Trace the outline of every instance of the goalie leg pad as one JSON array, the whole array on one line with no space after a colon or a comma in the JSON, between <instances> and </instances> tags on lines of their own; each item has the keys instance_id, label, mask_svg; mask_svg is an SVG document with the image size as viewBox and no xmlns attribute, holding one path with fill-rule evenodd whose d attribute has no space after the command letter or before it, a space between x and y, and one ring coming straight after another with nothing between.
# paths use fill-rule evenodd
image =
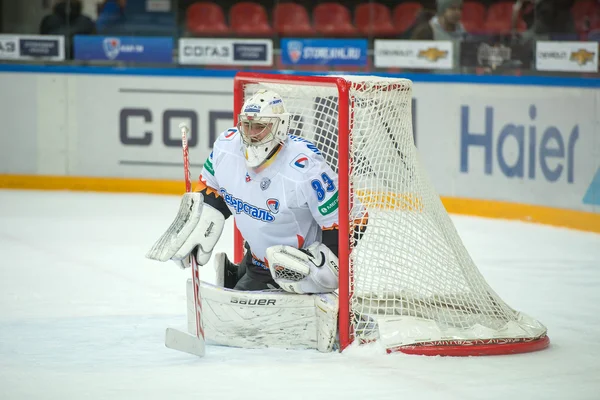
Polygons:
<instances>
[{"instance_id":1,"label":"goalie leg pad","mask_svg":"<svg viewBox=\"0 0 600 400\"><path fill-rule=\"evenodd\" d=\"M201 294L203 301L203 322L206 338L209 343L235 347L252 348L316 349L322 352L329 352L334 349L337 327L338 302L336 294L300 295L279 291L262 291L246 292L223 288L201 281ZM194 300L191 279L187 279L187 302L188 330L190 334L195 335Z\"/></svg>"},{"instance_id":2,"label":"goalie leg pad","mask_svg":"<svg viewBox=\"0 0 600 400\"><path fill-rule=\"evenodd\" d=\"M225 220L223 214L211 206L203 202L203 197L201 193L184 193L179 211L175 219L169 228L158 240L145 257L159 261L173 260L182 267L189 266L187 259L193 250L197 248L196 257L199 265L204 265L209 261L212 251L222 232Z\"/></svg>"},{"instance_id":3,"label":"goalie leg pad","mask_svg":"<svg viewBox=\"0 0 600 400\"><path fill-rule=\"evenodd\" d=\"M339 282L338 257L324 244L317 242L305 249L297 249L291 246L279 245L269 247L266 251L266 257L272 277L283 289L292 293L304 294L311 293L329 293L337 290Z\"/></svg>"},{"instance_id":4,"label":"goalie leg pad","mask_svg":"<svg viewBox=\"0 0 600 400\"><path fill-rule=\"evenodd\" d=\"M336 347L336 340L338 317L338 310L339 308L338 297L336 293L328 293L324 294L315 295L315 305L317 321L317 349L321 352L330 352Z\"/></svg>"}]
</instances>

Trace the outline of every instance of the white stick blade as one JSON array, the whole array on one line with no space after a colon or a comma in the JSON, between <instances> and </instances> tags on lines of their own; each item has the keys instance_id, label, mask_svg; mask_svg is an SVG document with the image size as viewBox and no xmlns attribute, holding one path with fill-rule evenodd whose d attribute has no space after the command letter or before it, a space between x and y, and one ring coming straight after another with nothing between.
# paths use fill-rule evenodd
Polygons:
<instances>
[{"instance_id":1,"label":"white stick blade","mask_svg":"<svg viewBox=\"0 0 600 400\"><path fill-rule=\"evenodd\" d=\"M205 343L203 339L193 335L171 328L167 328L165 336L165 346L172 349L201 357L205 356Z\"/></svg>"}]
</instances>

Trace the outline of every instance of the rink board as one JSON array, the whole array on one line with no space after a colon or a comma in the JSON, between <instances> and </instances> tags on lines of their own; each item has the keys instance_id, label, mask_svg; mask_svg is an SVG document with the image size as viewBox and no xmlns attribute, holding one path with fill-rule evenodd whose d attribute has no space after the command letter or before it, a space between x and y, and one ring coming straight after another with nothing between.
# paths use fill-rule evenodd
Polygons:
<instances>
[{"instance_id":1,"label":"rink board","mask_svg":"<svg viewBox=\"0 0 600 400\"><path fill-rule=\"evenodd\" d=\"M3 133L0 137L0 188L55 189L180 194L182 174L181 153L177 124L185 121L191 126L190 155L192 174L197 177L216 136L232 125L232 71L187 71L66 67L24 68L11 67L0 68L0 81L4 89L0 94L0 116L3 122ZM482 216L526 220L598 232L600 225L600 87L595 79L557 79L415 75L413 92L414 132L422 163L449 212Z\"/></svg>"}]
</instances>

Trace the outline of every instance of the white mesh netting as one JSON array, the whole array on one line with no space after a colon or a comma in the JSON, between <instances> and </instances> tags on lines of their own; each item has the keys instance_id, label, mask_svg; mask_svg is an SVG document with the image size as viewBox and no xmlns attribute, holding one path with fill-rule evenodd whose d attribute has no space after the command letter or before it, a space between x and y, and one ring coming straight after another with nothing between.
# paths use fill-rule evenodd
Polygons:
<instances>
[{"instance_id":1,"label":"white mesh netting","mask_svg":"<svg viewBox=\"0 0 600 400\"><path fill-rule=\"evenodd\" d=\"M351 268L351 299L339 299L350 302L354 337L363 340L381 339L387 347L429 343L445 344L498 343L536 339L545 335L546 329L541 323L509 307L489 286L473 262L420 163L413 139L411 110L412 82L404 79L358 76L344 77L350 84L350 154L338 154L338 91L336 87L326 87L318 84L302 85L291 82L261 84L249 83L244 86L245 97L264 87L273 90L282 96L286 107L293 115L290 133L304 137L314 142L337 173L339 157L350 157L349 193L339 195L350 196L350 214L340 216L340 225L345 218L356 231L367 229L359 240L352 240L350 258L346 263L340 259L340 268ZM361 218L363 208L368 212L368 218Z\"/></svg>"}]
</instances>

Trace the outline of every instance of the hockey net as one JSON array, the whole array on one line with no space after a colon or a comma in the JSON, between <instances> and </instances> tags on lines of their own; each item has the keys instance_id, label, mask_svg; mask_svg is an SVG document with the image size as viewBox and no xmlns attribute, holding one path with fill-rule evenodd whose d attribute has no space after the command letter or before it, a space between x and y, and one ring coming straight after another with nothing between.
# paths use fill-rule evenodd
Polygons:
<instances>
[{"instance_id":1,"label":"hockey net","mask_svg":"<svg viewBox=\"0 0 600 400\"><path fill-rule=\"evenodd\" d=\"M546 348L549 342L544 325L534 319L509 307L489 286L466 250L451 220L422 167L413 140L411 104L412 100L412 82L406 79L359 76L318 77L239 73L235 80L235 110L240 110L245 98L260 89L270 89L280 94L288 111L292 114L291 134L301 136L313 142L339 177L340 253L340 341L342 349L352 342L381 341L389 351L434 355L477 355L525 352ZM241 258L241 238L236 236L237 258ZM357 241L354 233L365 230Z\"/></svg>"}]
</instances>

